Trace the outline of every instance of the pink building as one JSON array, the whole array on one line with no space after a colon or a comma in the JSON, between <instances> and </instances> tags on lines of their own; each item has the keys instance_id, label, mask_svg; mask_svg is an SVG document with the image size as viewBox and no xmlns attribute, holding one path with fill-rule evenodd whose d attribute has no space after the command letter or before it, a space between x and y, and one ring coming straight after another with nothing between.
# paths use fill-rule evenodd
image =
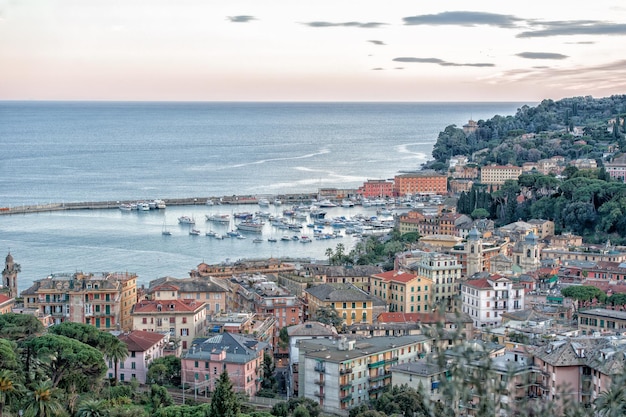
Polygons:
<instances>
[{"instance_id":1,"label":"pink building","mask_svg":"<svg viewBox=\"0 0 626 417\"><path fill-rule=\"evenodd\" d=\"M213 391L221 373L227 371L235 392L242 392L250 396L255 396L261 386L263 357L266 350L270 349L270 345L242 335L226 333L220 333L210 337L195 339L190 349L181 357L181 377L187 386L198 392Z\"/></svg>"},{"instance_id":2,"label":"pink building","mask_svg":"<svg viewBox=\"0 0 626 417\"><path fill-rule=\"evenodd\" d=\"M164 356L163 351L169 340L169 334L165 333L164 334L146 331L137 330L127 333L122 333L117 338L127 345L129 355L125 361L118 364L118 374L117 376L120 381L131 381L134 377L141 385L146 383L146 376L149 366L153 360ZM114 378L115 367L113 362L109 360L107 374L109 378Z\"/></svg>"},{"instance_id":3,"label":"pink building","mask_svg":"<svg viewBox=\"0 0 626 417\"><path fill-rule=\"evenodd\" d=\"M365 198L384 198L393 196L393 190L394 184L392 181L384 180L368 180L359 188L358 192Z\"/></svg>"}]
</instances>

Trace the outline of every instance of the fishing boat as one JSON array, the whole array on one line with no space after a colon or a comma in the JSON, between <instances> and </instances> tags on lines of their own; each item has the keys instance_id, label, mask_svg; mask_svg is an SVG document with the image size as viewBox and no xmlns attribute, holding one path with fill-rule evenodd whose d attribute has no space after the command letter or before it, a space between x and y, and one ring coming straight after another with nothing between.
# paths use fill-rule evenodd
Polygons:
<instances>
[{"instance_id":1,"label":"fishing boat","mask_svg":"<svg viewBox=\"0 0 626 417\"><path fill-rule=\"evenodd\" d=\"M210 230L206 232L205 231L205 235L211 237L217 237L217 233L215 231L211 230Z\"/></svg>"},{"instance_id":2,"label":"fishing boat","mask_svg":"<svg viewBox=\"0 0 626 417\"><path fill-rule=\"evenodd\" d=\"M123 203L119 205L119 209L122 211L131 211L132 209L132 208L131 204L125 203Z\"/></svg>"},{"instance_id":3,"label":"fishing boat","mask_svg":"<svg viewBox=\"0 0 626 417\"><path fill-rule=\"evenodd\" d=\"M230 215L226 214L213 214L209 215L205 215L206 220L209 221L219 223L230 223Z\"/></svg>"},{"instance_id":4,"label":"fishing boat","mask_svg":"<svg viewBox=\"0 0 626 417\"><path fill-rule=\"evenodd\" d=\"M185 224L194 225L195 223L195 218L194 220L193 216L187 216L185 215L178 218L179 225L180 224Z\"/></svg>"},{"instance_id":5,"label":"fishing boat","mask_svg":"<svg viewBox=\"0 0 626 417\"><path fill-rule=\"evenodd\" d=\"M270 203L269 200L265 198L262 198L258 200L258 205L261 207L269 207Z\"/></svg>"},{"instance_id":6,"label":"fishing boat","mask_svg":"<svg viewBox=\"0 0 626 417\"><path fill-rule=\"evenodd\" d=\"M271 237L267 239L268 241L269 242L273 242L271 243L277 242L277 239L273 237Z\"/></svg>"},{"instance_id":7,"label":"fishing boat","mask_svg":"<svg viewBox=\"0 0 626 417\"><path fill-rule=\"evenodd\" d=\"M291 237L287 235L283 235L281 238L281 241L291 241Z\"/></svg>"},{"instance_id":8,"label":"fishing boat","mask_svg":"<svg viewBox=\"0 0 626 417\"><path fill-rule=\"evenodd\" d=\"M264 224L263 222L251 221L245 221L236 225L236 228L239 230L258 233L261 233L263 228Z\"/></svg>"}]
</instances>

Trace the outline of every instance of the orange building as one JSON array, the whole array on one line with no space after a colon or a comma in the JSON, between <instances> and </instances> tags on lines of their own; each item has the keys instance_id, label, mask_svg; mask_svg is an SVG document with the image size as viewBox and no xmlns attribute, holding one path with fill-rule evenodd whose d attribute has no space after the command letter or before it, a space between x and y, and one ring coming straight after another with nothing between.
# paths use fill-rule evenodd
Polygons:
<instances>
[{"instance_id":1,"label":"orange building","mask_svg":"<svg viewBox=\"0 0 626 417\"><path fill-rule=\"evenodd\" d=\"M390 181L386 180L367 180L359 190L359 194L366 198L382 198L393 197L394 193L394 183Z\"/></svg>"},{"instance_id":2,"label":"orange building","mask_svg":"<svg viewBox=\"0 0 626 417\"><path fill-rule=\"evenodd\" d=\"M0 314L2 314L11 313L14 305L15 299L8 296L4 294L0 294Z\"/></svg>"},{"instance_id":3,"label":"orange building","mask_svg":"<svg viewBox=\"0 0 626 417\"><path fill-rule=\"evenodd\" d=\"M443 195L447 193L447 176L433 171L419 171L414 173L399 175L394 178L394 192L396 196L427 194L434 194Z\"/></svg>"}]
</instances>

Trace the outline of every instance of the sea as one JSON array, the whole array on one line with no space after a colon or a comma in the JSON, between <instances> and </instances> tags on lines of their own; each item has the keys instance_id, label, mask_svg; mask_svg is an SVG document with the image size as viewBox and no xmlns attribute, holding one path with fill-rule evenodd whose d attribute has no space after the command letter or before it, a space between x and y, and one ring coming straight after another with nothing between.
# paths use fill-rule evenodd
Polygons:
<instances>
[{"instance_id":1,"label":"sea","mask_svg":"<svg viewBox=\"0 0 626 417\"><path fill-rule=\"evenodd\" d=\"M431 157L432 148L440 132L450 125L461 126L469 121L512 115L522 106L536 103L504 102L329 103L287 102L14 102L0 101L0 207L91 201L136 201L173 198L206 198L237 195L275 195L316 191L321 188L356 188L369 179L389 179L400 172L416 170ZM349 250L358 240L352 236L306 243L279 240L283 233L266 224L258 244L249 233L246 239L217 240L204 235L210 230L225 233L235 225L218 226L205 222L205 214L263 210L252 206L175 206L143 213L112 209L52 212L0 216L0 256L10 253L21 267L19 291L29 288L33 281L53 274L81 272L136 272L140 285L162 276L185 277L201 262L216 263L267 257L288 257L324 261L326 250L341 243ZM376 215L374 208L330 208L327 216ZM192 236L177 220L181 216L193 216L202 235ZM271 214L280 215L284 207L270 206ZM163 227L173 232L171 236L161 235ZM279 242L267 242L273 236Z\"/></svg>"}]
</instances>

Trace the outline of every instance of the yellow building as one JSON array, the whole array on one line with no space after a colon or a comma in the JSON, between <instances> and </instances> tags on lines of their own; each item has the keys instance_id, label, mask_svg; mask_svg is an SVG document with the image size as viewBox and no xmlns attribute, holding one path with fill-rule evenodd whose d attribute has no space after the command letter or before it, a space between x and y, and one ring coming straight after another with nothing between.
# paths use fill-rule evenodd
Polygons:
<instances>
[{"instance_id":1,"label":"yellow building","mask_svg":"<svg viewBox=\"0 0 626 417\"><path fill-rule=\"evenodd\" d=\"M498 165L491 165L489 166L482 166L481 171L480 181L482 184L495 185L502 185L507 180L517 180L522 173L522 168L517 166L509 165L504 166Z\"/></svg>"},{"instance_id":2,"label":"yellow building","mask_svg":"<svg viewBox=\"0 0 626 417\"><path fill-rule=\"evenodd\" d=\"M200 301L206 304L207 315L219 314L224 311L234 310L234 306L232 298L232 292L226 280L221 278L205 277L200 277L179 279L170 277L163 277L150 282L147 293L150 299L155 300L180 299Z\"/></svg>"},{"instance_id":3,"label":"yellow building","mask_svg":"<svg viewBox=\"0 0 626 417\"><path fill-rule=\"evenodd\" d=\"M393 270L371 276L371 283L370 287L373 295L382 298L388 305L389 311L406 312L424 312L428 311L432 303L431 290L432 292L432 280L428 278L416 275L400 270Z\"/></svg>"},{"instance_id":4,"label":"yellow building","mask_svg":"<svg viewBox=\"0 0 626 417\"><path fill-rule=\"evenodd\" d=\"M362 290L351 284L338 283L336 284L321 284L304 290L308 305L308 312L309 318L315 317L317 310L322 307L335 309L346 325L350 325L360 323L366 323L371 324L378 313L384 311L385 305L383 301L374 297Z\"/></svg>"}]
</instances>

